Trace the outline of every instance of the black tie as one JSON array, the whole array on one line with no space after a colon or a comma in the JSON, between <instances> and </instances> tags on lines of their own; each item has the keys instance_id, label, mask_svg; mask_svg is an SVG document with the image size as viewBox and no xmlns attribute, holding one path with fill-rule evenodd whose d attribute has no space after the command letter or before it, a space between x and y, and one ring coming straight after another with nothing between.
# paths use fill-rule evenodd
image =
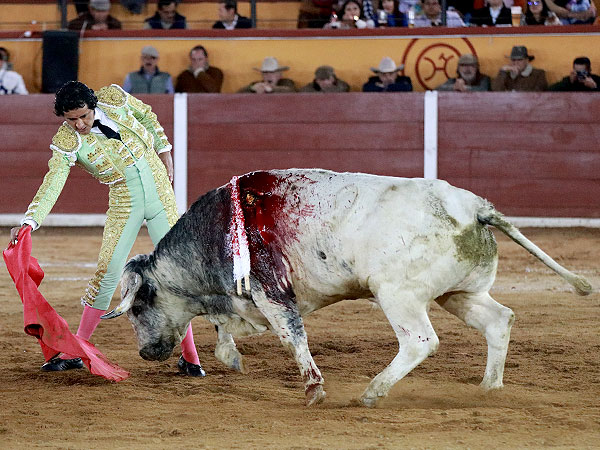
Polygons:
<instances>
[{"instance_id":1,"label":"black tie","mask_svg":"<svg viewBox=\"0 0 600 450\"><path fill-rule=\"evenodd\" d=\"M93 124L94 127L98 127L100 130L107 138L121 140L121 137L119 133L114 131L113 129L107 126L102 124L99 120L95 120Z\"/></svg>"}]
</instances>

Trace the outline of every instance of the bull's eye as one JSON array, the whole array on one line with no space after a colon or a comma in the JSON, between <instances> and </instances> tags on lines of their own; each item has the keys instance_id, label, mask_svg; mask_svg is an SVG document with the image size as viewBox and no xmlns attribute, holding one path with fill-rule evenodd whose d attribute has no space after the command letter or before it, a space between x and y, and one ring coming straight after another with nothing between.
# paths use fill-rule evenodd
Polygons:
<instances>
[{"instance_id":1,"label":"bull's eye","mask_svg":"<svg viewBox=\"0 0 600 450\"><path fill-rule=\"evenodd\" d=\"M134 316L138 316L141 313L142 309L139 305L134 305L131 309L131 311Z\"/></svg>"}]
</instances>

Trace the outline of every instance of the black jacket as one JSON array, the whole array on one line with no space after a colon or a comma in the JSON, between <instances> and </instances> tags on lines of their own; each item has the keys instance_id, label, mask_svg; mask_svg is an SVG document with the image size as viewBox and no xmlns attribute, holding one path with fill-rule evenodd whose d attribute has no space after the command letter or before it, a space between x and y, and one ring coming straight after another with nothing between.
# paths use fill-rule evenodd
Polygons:
<instances>
[{"instance_id":1,"label":"black jacket","mask_svg":"<svg viewBox=\"0 0 600 450\"><path fill-rule=\"evenodd\" d=\"M238 20L236 24L235 29L247 29L252 28L252 23L250 19L246 17L238 15ZM218 21L213 24L212 28L215 29L225 29L225 27L222 22L223 21Z\"/></svg>"},{"instance_id":2,"label":"black jacket","mask_svg":"<svg viewBox=\"0 0 600 450\"><path fill-rule=\"evenodd\" d=\"M473 11L470 21L470 24L481 26L484 25L490 26L501 25L512 25L512 17L511 10L505 6L502 7L499 15L494 25L490 12L489 7L485 6L487 7L477 9Z\"/></svg>"}]
</instances>

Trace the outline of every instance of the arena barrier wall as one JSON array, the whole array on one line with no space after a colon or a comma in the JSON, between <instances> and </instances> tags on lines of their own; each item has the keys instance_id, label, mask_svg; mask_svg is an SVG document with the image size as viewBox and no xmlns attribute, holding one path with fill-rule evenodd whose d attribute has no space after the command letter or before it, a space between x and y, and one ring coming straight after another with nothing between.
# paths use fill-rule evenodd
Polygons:
<instances>
[{"instance_id":1,"label":"arena barrier wall","mask_svg":"<svg viewBox=\"0 0 600 450\"><path fill-rule=\"evenodd\" d=\"M513 45L526 45L530 53L535 56L534 65L547 71L547 79L551 83L558 81L570 72L574 57L585 55L591 59L593 71L600 71L600 28L593 26L575 26L571 27L527 27L499 28L491 32L489 28L447 29L305 30L243 30L225 31L215 30L133 31L89 32L80 40L79 79L95 89L111 83L122 84L127 73L139 69L141 47L153 44L160 52L159 68L175 77L189 65L188 52L194 45L201 44L207 48L211 64L222 69L225 75L222 93L233 93L261 76L252 68L259 68L263 58L270 55L278 58L280 64L291 67L285 74L302 86L312 81L315 68L323 64L333 65L339 77L349 83L353 91L360 91L363 84L372 73L370 68L377 66L383 56L392 56L398 64L404 64L404 74L411 77L415 91L421 92L433 89L455 75L458 56L467 53L475 53L479 58L482 72L494 77L505 62ZM41 34L36 32L28 39L21 33L0 33L0 45L10 49L15 70L22 74L31 93L41 92Z\"/></svg>"},{"instance_id":2,"label":"arena barrier wall","mask_svg":"<svg viewBox=\"0 0 600 450\"><path fill-rule=\"evenodd\" d=\"M600 226L600 153L598 149L600 117L600 96L581 93L483 93L463 94L428 92L389 94L287 94L268 96L203 94L145 95L139 98L153 106L174 146L176 180L175 189L180 211L184 211L198 196L229 181L232 176L259 169L300 167L362 172L395 176L439 178L488 198L507 216L538 218L529 225ZM52 95L6 96L0 102L0 176L3 194L0 203L0 224L10 225L18 222L42 181L50 154L48 146L61 120L52 115ZM107 204L107 189L75 166L64 190L46 224L67 225L100 224Z\"/></svg>"}]
</instances>

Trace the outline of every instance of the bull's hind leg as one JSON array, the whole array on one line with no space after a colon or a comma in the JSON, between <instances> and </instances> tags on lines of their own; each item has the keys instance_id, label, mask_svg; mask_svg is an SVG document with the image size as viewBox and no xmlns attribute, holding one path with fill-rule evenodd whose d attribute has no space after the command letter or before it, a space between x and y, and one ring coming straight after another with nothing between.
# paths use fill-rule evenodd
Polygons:
<instances>
[{"instance_id":1,"label":"bull's hind leg","mask_svg":"<svg viewBox=\"0 0 600 450\"><path fill-rule=\"evenodd\" d=\"M421 362L436 351L439 343L438 338L427 316L427 302L424 292L421 299L417 290L409 291L401 291L391 288L385 289L379 289L375 294L376 299L389 321L397 337L399 344L399 351L391 363L373 379L362 395L361 400L366 406L374 407L379 399L386 396L391 388Z\"/></svg>"},{"instance_id":2,"label":"bull's hind leg","mask_svg":"<svg viewBox=\"0 0 600 450\"><path fill-rule=\"evenodd\" d=\"M253 290L252 297L256 305L269 322L272 331L277 335L284 346L289 349L296 361L305 384L306 406L319 403L326 397L322 386L324 381L319 370L314 361L308 347L307 338L301 317L294 302L284 304L273 301L267 298L264 292Z\"/></svg>"},{"instance_id":3,"label":"bull's hind leg","mask_svg":"<svg viewBox=\"0 0 600 450\"><path fill-rule=\"evenodd\" d=\"M239 352L233 339L232 335L226 332L219 326L214 326L218 334L217 341L214 354L216 358L229 368L236 370L242 373L247 373L243 358L243 357Z\"/></svg>"},{"instance_id":4,"label":"bull's hind leg","mask_svg":"<svg viewBox=\"0 0 600 450\"><path fill-rule=\"evenodd\" d=\"M503 375L505 362L508 349L511 328L514 321L514 314L512 310L498 303L487 292L469 293L462 292L443 296L436 300L442 307L462 320L468 325L478 330L485 336L488 346L488 355L485 373L480 386L486 390L499 388L503 387Z\"/></svg>"}]
</instances>

